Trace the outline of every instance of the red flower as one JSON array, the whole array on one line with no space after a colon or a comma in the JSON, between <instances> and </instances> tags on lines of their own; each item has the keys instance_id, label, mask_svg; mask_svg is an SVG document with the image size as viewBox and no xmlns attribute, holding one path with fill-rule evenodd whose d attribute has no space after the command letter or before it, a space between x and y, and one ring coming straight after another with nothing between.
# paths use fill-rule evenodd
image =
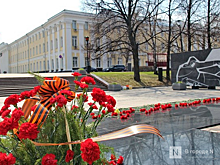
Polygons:
<instances>
[{"instance_id":1,"label":"red flower","mask_svg":"<svg viewBox=\"0 0 220 165\"><path fill-rule=\"evenodd\" d=\"M83 75L78 72L75 72L71 74L75 77L77 77Z\"/></svg>"},{"instance_id":2,"label":"red flower","mask_svg":"<svg viewBox=\"0 0 220 165\"><path fill-rule=\"evenodd\" d=\"M31 107L31 111L34 111L37 106L38 105L35 105Z\"/></svg>"},{"instance_id":3,"label":"red flower","mask_svg":"<svg viewBox=\"0 0 220 165\"><path fill-rule=\"evenodd\" d=\"M11 110L6 110L2 113L1 117L2 115L2 118L4 118L10 114Z\"/></svg>"},{"instance_id":4,"label":"red flower","mask_svg":"<svg viewBox=\"0 0 220 165\"><path fill-rule=\"evenodd\" d=\"M19 108L20 109L14 109L12 113L12 117L13 121L19 121L22 115L23 117L24 115L23 111Z\"/></svg>"},{"instance_id":5,"label":"red flower","mask_svg":"<svg viewBox=\"0 0 220 165\"><path fill-rule=\"evenodd\" d=\"M114 109L112 105L110 104L107 105L108 112L114 112Z\"/></svg>"},{"instance_id":6,"label":"red flower","mask_svg":"<svg viewBox=\"0 0 220 165\"><path fill-rule=\"evenodd\" d=\"M53 154L46 154L42 159L42 163L41 161L42 165L57 165L57 160L55 159L55 155Z\"/></svg>"},{"instance_id":7,"label":"red flower","mask_svg":"<svg viewBox=\"0 0 220 165\"><path fill-rule=\"evenodd\" d=\"M88 85L88 84L81 83L80 86L82 89L90 87Z\"/></svg>"},{"instance_id":8,"label":"red flower","mask_svg":"<svg viewBox=\"0 0 220 165\"><path fill-rule=\"evenodd\" d=\"M86 139L85 141L81 143L81 147L80 150L82 151L81 155L82 159L88 163L88 164L92 164L95 161L99 159L100 159L100 150L98 144L92 141L94 140L91 139Z\"/></svg>"},{"instance_id":9,"label":"red flower","mask_svg":"<svg viewBox=\"0 0 220 165\"><path fill-rule=\"evenodd\" d=\"M50 103L53 104L57 101L56 100L55 98L50 98Z\"/></svg>"},{"instance_id":10,"label":"red flower","mask_svg":"<svg viewBox=\"0 0 220 165\"><path fill-rule=\"evenodd\" d=\"M9 108L9 105L5 105L1 108L0 113L0 115L6 110Z\"/></svg>"},{"instance_id":11,"label":"red flower","mask_svg":"<svg viewBox=\"0 0 220 165\"><path fill-rule=\"evenodd\" d=\"M92 107L93 109L97 109L99 108L95 105L93 105Z\"/></svg>"},{"instance_id":12,"label":"red flower","mask_svg":"<svg viewBox=\"0 0 220 165\"><path fill-rule=\"evenodd\" d=\"M106 102L106 93L102 90L99 88L93 88L91 95L92 95L94 101L100 102L99 103L100 105L102 102Z\"/></svg>"},{"instance_id":13,"label":"red flower","mask_svg":"<svg viewBox=\"0 0 220 165\"><path fill-rule=\"evenodd\" d=\"M19 95L15 94L11 95L7 98L6 99L4 102L5 105L16 105L20 100Z\"/></svg>"},{"instance_id":14,"label":"red flower","mask_svg":"<svg viewBox=\"0 0 220 165\"><path fill-rule=\"evenodd\" d=\"M15 122L11 119L13 118L8 118L6 116L2 122L0 122L0 135L6 135L8 131L13 129L14 128L18 128L18 122Z\"/></svg>"},{"instance_id":15,"label":"red flower","mask_svg":"<svg viewBox=\"0 0 220 165\"><path fill-rule=\"evenodd\" d=\"M74 83L78 86L80 86L81 83L78 81L74 80Z\"/></svg>"},{"instance_id":16,"label":"red flower","mask_svg":"<svg viewBox=\"0 0 220 165\"><path fill-rule=\"evenodd\" d=\"M89 114L92 116L94 116L96 114L92 112L92 113Z\"/></svg>"},{"instance_id":17,"label":"red flower","mask_svg":"<svg viewBox=\"0 0 220 165\"><path fill-rule=\"evenodd\" d=\"M67 96L71 96L73 94L72 91L66 90L61 90L61 94L66 94Z\"/></svg>"},{"instance_id":18,"label":"red flower","mask_svg":"<svg viewBox=\"0 0 220 165\"><path fill-rule=\"evenodd\" d=\"M115 155L111 154L111 160L116 160L116 159Z\"/></svg>"},{"instance_id":19,"label":"red flower","mask_svg":"<svg viewBox=\"0 0 220 165\"><path fill-rule=\"evenodd\" d=\"M20 94L20 99L23 100L29 98L30 98L31 94L29 91L25 91Z\"/></svg>"},{"instance_id":20,"label":"red flower","mask_svg":"<svg viewBox=\"0 0 220 165\"><path fill-rule=\"evenodd\" d=\"M58 104L57 106L62 107L64 107L62 106L67 104L67 100L63 95L59 95L55 97L56 101Z\"/></svg>"},{"instance_id":21,"label":"red flower","mask_svg":"<svg viewBox=\"0 0 220 165\"><path fill-rule=\"evenodd\" d=\"M93 119L97 119L98 116L93 115L92 118Z\"/></svg>"},{"instance_id":22,"label":"red flower","mask_svg":"<svg viewBox=\"0 0 220 165\"><path fill-rule=\"evenodd\" d=\"M36 93L40 90L41 86L42 85L37 85L39 86L34 87L34 90Z\"/></svg>"},{"instance_id":23,"label":"red flower","mask_svg":"<svg viewBox=\"0 0 220 165\"><path fill-rule=\"evenodd\" d=\"M90 83L94 85L96 84L93 78L92 78L88 76L84 77L80 80L80 82L84 82L88 84Z\"/></svg>"},{"instance_id":24,"label":"red flower","mask_svg":"<svg viewBox=\"0 0 220 165\"><path fill-rule=\"evenodd\" d=\"M116 104L116 101L112 96L108 95L106 97L108 103L112 105L114 108Z\"/></svg>"},{"instance_id":25,"label":"red flower","mask_svg":"<svg viewBox=\"0 0 220 165\"><path fill-rule=\"evenodd\" d=\"M10 153L9 152L8 157L6 153L4 153L0 152L0 165L12 165L16 163L16 158Z\"/></svg>"},{"instance_id":26,"label":"red flower","mask_svg":"<svg viewBox=\"0 0 220 165\"><path fill-rule=\"evenodd\" d=\"M71 110L79 108L78 106L74 105L73 105L71 109Z\"/></svg>"},{"instance_id":27,"label":"red flower","mask_svg":"<svg viewBox=\"0 0 220 165\"><path fill-rule=\"evenodd\" d=\"M106 113L105 110L102 110L102 114L105 114Z\"/></svg>"},{"instance_id":28,"label":"red flower","mask_svg":"<svg viewBox=\"0 0 220 165\"><path fill-rule=\"evenodd\" d=\"M85 93L82 97L84 102L87 102L88 101L88 97ZM77 99L79 99L81 97L82 93L78 94L77 95Z\"/></svg>"},{"instance_id":29,"label":"red flower","mask_svg":"<svg viewBox=\"0 0 220 165\"><path fill-rule=\"evenodd\" d=\"M72 161L74 154L74 152L73 151L69 149L69 151L68 149L66 155L65 160L66 162L70 162L71 159Z\"/></svg>"},{"instance_id":30,"label":"red flower","mask_svg":"<svg viewBox=\"0 0 220 165\"><path fill-rule=\"evenodd\" d=\"M19 138L24 139L28 139L26 138L32 139L36 139L39 132L38 130L37 132L37 125L35 124L30 123L26 122L28 123L23 123L20 128L19 131Z\"/></svg>"},{"instance_id":31,"label":"red flower","mask_svg":"<svg viewBox=\"0 0 220 165\"><path fill-rule=\"evenodd\" d=\"M50 78L45 77L44 79L47 80L53 80Z\"/></svg>"},{"instance_id":32,"label":"red flower","mask_svg":"<svg viewBox=\"0 0 220 165\"><path fill-rule=\"evenodd\" d=\"M121 156L120 155L117 161L117 164L120 165L124 164L123 163L123 157Z\"/></svg>"}]
</instances>

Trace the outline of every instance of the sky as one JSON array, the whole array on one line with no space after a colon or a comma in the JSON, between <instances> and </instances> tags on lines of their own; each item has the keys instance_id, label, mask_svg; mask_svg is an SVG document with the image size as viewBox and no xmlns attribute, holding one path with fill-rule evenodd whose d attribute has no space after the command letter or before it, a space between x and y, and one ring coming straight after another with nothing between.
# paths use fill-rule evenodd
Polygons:
<instances>
[{"instance_id":1,"label":"sky","mask_svg":"<svg viewBox=\"0 0 220 165\"><path fill-rule=\"evenodd\" d=\"M65 9L70 10L78 11L82 11L81 9L82 5L81 0L5 0L1 2L0 17L0 43L4 42L9 44L41 25L46 22L49 18Z\"/></svg>"}]
</instances>

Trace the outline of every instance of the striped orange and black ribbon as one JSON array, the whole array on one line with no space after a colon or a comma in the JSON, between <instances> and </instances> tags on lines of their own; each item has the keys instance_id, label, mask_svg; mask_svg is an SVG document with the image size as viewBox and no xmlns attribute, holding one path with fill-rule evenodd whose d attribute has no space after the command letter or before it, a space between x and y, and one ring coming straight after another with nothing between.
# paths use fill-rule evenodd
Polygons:
<instances>
[{"instance_id":1,"label":"striped orange and black ribbon","mask_svg":"<svg viewBox=\"0 0 220 165\"><path fill-rule=\"evenodd\" d=\"M70 90L69 83L69 81L61 78L55 77L54 76L53 80L45 80L41 86L41 87L38 92L41 97L41 99L34 97L26 100L23 105L22 108L23 113L24 111L24 116L26 120L30 115L29 123L34 123L40 126L41 127L45 121L47 117L52 106L51 102L50 104L50 99L60 95L62 90ZM70 101L74 99L75 98L75 94L76 93L72 92L72 95L67 97L67 101ZM35 108L33 114L31 114L31 107L35 105L38 101L40 101L39 103Z\"/></svg>"},{"instance_id":2,"label":"striped orange and black ribbon","mask_svg":"<svg viewBox=\"0 0 220 165\"><path fill-rule=\"evenodd\" d=\"M94 142L97 142L111 140L127 137L137 134L146 133L151 133L157 135L163 139L162 135L161 135L159 130L156 128L150 125L145 124L141 124L139 125L135 125L110 133L95 137L91 138ZM84 141L85 140L80 141L80 140L76 141L60 143L40 143L32 141L32 143L36 145L37 146L52 146L65 145L74 144L78 144Z\"/></svg>"}]
</instances>

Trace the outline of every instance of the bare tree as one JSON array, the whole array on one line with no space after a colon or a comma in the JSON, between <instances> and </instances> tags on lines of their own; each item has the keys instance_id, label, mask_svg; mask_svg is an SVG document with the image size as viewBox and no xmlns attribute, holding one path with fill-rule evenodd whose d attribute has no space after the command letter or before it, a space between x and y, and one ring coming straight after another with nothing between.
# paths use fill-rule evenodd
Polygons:
<instances>
[{"instance_id":1,"label":"bare tree","mask_svg":"<svg viewBox=\"0 0 220 165\"><path fill-rule=\"evenodd\" d=\"M164 0L157 0L157 3L155 4L155 0L148 0L144 1L138 0L114 0L110 1L106 0L101 0L98 4L96 0L86 0L85 5L94 11L96 11L95 24L94 32L97 34L96 37L103 41L99 46L99 48L97 51L103 50L105 52L123 50L123 49L131 52L132 54L134 66L134 81L141 82L139 71L139 67L138 48L141 44L144 44L148 41L139 41L140 37L137 33L144 27L143 25L148 18L152 16L154 12L161 4ZM105 41L109 39L111 43ZM111 49L108 49L109 45L111 45Z\"/></svg>"}]
</instances>

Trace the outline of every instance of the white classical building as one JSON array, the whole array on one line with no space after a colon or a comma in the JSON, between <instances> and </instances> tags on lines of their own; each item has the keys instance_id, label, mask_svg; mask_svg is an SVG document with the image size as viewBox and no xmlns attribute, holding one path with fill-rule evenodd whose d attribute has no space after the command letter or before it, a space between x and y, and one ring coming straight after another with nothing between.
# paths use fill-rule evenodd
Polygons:
<instances>
[{"instance_id":1,"label":"white classical building","mask_svg":"<svg viewBox=\"0 0 220 165\"><path fill-rule=\"evenodd\" d=\"M85 43L86 45L85 37L88 36L89 38L89 42L92 43L93 41L93 37L90 33L92 26L92 19L93 15L88 13L72 11L68 10L64 10L59 13L48 19L48 21L31 31L9 44L3 43L0 44L0 69L1 73L5 72L10 73L23 73L28 71L39 72L48 72L67 71L71 71L83 67L87 66L87 52L85 49ZM125 64L125 59L121 55L117 55L113 57L107 54L101 57L91 60L91 66L100 69L108 67L113 64ZM140 66L144 66L147 59L146 55L140 58ZM94 56L93 52L89 52L89 56L93 57ZM129 62L132 63L132 58Z\"/></svg>"}]
</instances>

